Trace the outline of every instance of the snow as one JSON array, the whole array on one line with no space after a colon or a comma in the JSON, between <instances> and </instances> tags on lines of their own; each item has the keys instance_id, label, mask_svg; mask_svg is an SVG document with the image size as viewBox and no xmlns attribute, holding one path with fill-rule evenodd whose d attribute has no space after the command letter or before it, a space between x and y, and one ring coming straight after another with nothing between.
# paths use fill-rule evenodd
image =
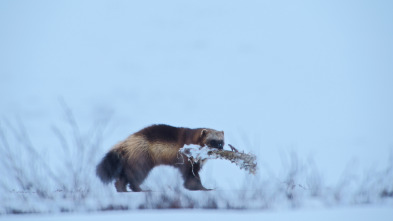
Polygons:
<instances>
[{"instance_id":1,"label":"snow","mask_svg":"<svg viewBox=\"0 0 393 221\"><path fill-rule=\"evenodd\" d=\"M188 220L192 221L209 220L213 219L230 221L247 220L296 220L308 221L311 220L329 221L333 220L338 221L345 220L372 221L370 220L387 221L393 220L393 210L388 207L353 207L351 208L341 208L297 210L275 211L264 212L256 211L237 211L231 210L227 211L203 210L149 210L122 212L111 212L88 214L90 213L80 214L43 215L20 215L4 216L5 220L13 221L32 220L30 221L38 220L42 221L49 220L65 221L70 220L76 221L81 220L107 221L108 220L143 220L147 221L164 220Z\"/></svg>"},{"instance_id":2,"label":"snow","mask_svg":"<svg viewBox=\"0 0 393 221\"><path fill-rule=\"evenodd\" d=\"M323 207L369 205L370 215L376 215L374 205L390 205L393 191L393 86L393 18L391 1L324 1L206 1L156 0L135 2L98 0L74 1L20 1L2 0L0 6L0 152L4 159L0 163L1 178L0 185L0 214L9 213L8 209L54 213L63 211L96 211L114 204L135 209L160 198L162 191L172 197L180 194L180 200L191 199L206 206L213 197L220 208L226 208L226 201L236 199L232 206L270 210L260 216L280 216L282 210L295 208L300 210L285 212L295 216L301 211L312 215L314 211L308 211L311 198ZM143 188L159 192L155 194L118 195L112 186L103 186L94 175L95 165L113 145L143 127L157 123L195 128L206 127L225 131L225 141L244 151L257 155L258 175L251 176L231 163L220 160L208 160L200 174L204 187L217 189L211 193L191 193L184 190L179 172L171 167L156 167L143 184ZM362 215L363 207L349 210ZM330 210L321 210L322 215L330 216ZM341 207L331 212L341 216Z\"/></svg>"}]
</instances>

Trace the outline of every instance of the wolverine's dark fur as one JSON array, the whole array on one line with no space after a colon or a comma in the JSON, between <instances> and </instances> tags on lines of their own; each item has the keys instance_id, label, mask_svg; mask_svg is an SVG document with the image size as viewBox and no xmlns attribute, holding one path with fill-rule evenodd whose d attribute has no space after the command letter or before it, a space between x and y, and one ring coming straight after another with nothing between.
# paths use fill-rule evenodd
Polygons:
<instances>
[{"instance_id":1,"label":"wolverine's dark fur","mask_svg":"<svg viewBox=\"0 0 393 221\"><path fill-rule=\"evenodd\" d=\"M97 166L96 171L98 176L101 178L102 182L107 183L111 182L114 179L119 176L120 173L122 168L122 159L120 155L116 152L108 152L103 159L101 163Z\"/></svg>"},{"instance_id":2,"label":"wolverine's dark fur","mask_svg":"<svg viewBox=\"0 0 393 221\"><path fill-rule=\"evenodd\" d=\"M174 127L166 125L154 125L145 128L129 136L127 139L113 147L105 156L97 167L96 172L98 176L105 183L109 183L116 178L115 186L118 192L122 192L127 191L127 183L133 191L141 191L140 186L151 170L153 168L158 165L171 165L179 169L184 180L184 185L187 189L194 190L207 190L201 183L199 172L202 166L200 162L195 163L189 161L185 155L179 154L178 150L186 144L194 144L202 146L208 145L209 147L222 149L224 142L224 132L215 130L200 128L195 129Z\"/></svg>"},{"instance_id":3,"label":"wolverine's dark fur","mask_svg":"<svg viewBox=\"0 0 393 221\"><path fill-rule=\"evenodd\" d=\"M153 141L152 142L156 141L171 142L177 142L179 137L179 128L174 127L166 125L156 125L154 126L147 127L134 134L145 136L144 137L149 141Z\"/></svg>"}]
</instances>

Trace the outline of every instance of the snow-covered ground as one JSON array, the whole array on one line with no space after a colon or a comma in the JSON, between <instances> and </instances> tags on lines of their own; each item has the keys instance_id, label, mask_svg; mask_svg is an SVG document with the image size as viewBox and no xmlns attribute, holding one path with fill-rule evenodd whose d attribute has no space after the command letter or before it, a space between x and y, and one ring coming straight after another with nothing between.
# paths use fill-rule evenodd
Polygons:
<instances>
[{"instance_id":1,"label":"snow-covered ground","mask_svg":"<svg viewBox=\"0 0 393 221\"><path fill-rule=\"evenodd\" d=\"M393 80L393 18L391 1L239 1L105 1L21 1L3 0L0 4L0 149L3 159L0 163L0 213L36 212L93 211L116 206L132 209L140 207L155 208L163 196L159 194L118 195L112 186L103 186L95 176L93 169L109 148L132 133L155 122L190 127L208 127L225 131L226 143L257 156L259 170L256 176L249 175L227 161L209 160L201 173L203 185L217 190L211 193L190 193L181 188L181 177L174 168L162 167L153 170L142 187L173 197L179 195L172 203L182 202L191 207L246 208L269 210L264 215L281 216L275 210L298 208L296 212L285 212L295 215L304 210L311 214L309 200L323 206L369 205L371 214L377 211L376 205L390 205L393 194ZM348 211L363 211L363 206Z\"/></svg>"},{"instance_id":2,"label":"snow-covered ground","mask_svg":"<svg viewBox=\"0 0 393 221\"><path fill-rule=\"evenodd\" d=\"M48 220L65 221L92 220L96 221L119 220L142 220L146 221L167 220L188 220L192 221L209 220L215 219L216 220L236 221L241 220L267 220L271 221L280 220L298 220L307 221L311 220L330 221L334 220L337 221L346 220L369 221L373 220L384 221L391 221L393 218L393 210L389 207L353 207L351 208L310 209L300 210L268 211L270 212L250 211L237 211L193 210L148 210L124 212L112 212L88 214L42 215L7 216L5 220L14 221L18 221L27 220L31 221L38 220L43 221Z\"/></svg>"}]
</instances>

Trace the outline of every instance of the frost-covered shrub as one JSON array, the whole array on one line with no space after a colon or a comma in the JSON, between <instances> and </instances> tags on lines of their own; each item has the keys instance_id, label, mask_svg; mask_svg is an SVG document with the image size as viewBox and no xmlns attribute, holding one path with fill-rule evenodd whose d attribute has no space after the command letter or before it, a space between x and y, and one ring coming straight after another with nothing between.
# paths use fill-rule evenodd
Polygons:
<instances>
[{"instance_id":1,"label":"frost-covered shrub","mask_svg":"<svg viewBox=\"0 0 393 221\"><path fill-rule=\"evenodd\" d=\"M196 162L203 160L212 159L222 159L227 160L237 165L241 169L247 170L250 174L256 174L257 170L257 160L255 155L250 153L248 154L241 152L229 151L225 150L213 149L206 147L202 147L195 145L187 145L180 149L179 152L186 155L188 159Z\"/></svg>"}]
</instances>

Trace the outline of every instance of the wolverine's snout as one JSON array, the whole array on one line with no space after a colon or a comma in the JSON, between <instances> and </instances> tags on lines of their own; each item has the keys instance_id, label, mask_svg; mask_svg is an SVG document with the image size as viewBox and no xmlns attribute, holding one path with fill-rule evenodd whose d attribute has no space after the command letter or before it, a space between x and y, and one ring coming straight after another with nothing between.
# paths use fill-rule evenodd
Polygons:
<instances>
[{"instance_id":1,"label":"wolverine's snout","mask_svg":"<svg viewBox=\"0 0 393 221\"><path fill-rule=\"evenodd\" d=\"M220 140L212 140L210 141L208 146L211 148L216 148L222 150L224 145L224 141Z\"/></svg>"}]
</instances>

